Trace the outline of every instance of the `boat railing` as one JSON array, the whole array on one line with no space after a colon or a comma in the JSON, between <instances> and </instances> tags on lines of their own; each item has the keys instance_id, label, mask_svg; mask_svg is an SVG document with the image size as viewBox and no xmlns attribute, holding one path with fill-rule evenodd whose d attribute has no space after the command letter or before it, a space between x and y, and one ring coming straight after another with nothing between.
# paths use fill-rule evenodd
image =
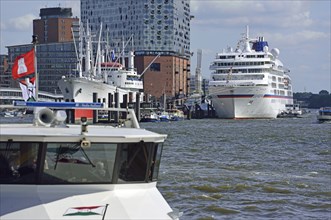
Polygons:
<instances>
[{"instance_id":1,"label":"boat railing","mask_svg":"<svg viewBox=\"0 0 331 220\"><path fill-rule=\"evenodd\" d=\"M99 111L106 112L110 115L112 112L117 114L118 116L121 111L123 117L119 119L116 123L117 123L116 127L123 127L140 128L134 109L124 108L113 108L105 107L104 103L84 102L32 102L18 101L14 101L12 105L0 105L0 109L32 109L35 113L41 109L46 108L56 110L66 110L66 114L65 117L67 118L68 114L67 112L71 110L79 109L84 110L91 110L96 113ZM95 117L99 114L93 114ZM57 113L53 111L54 115ZM49 117L47 114L46 117Z\"/></svg>"}]
</instances>

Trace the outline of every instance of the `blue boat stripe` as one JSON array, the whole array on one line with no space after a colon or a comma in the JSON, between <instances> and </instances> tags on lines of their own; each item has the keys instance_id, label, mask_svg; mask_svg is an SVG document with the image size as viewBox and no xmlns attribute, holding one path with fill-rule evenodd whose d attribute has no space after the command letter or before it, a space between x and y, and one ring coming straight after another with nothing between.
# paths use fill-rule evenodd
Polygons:
<instances>
[{"instance_id":1,"label":"blue boat stripe","mask_svg":"<svg viewBox=\"0 0 331 220\"><path fill-rule=\"evenodd\" d=\"M14 101L13 104L15 106L37 107L55 107L62 108L60 107L67 108L102 108L104 107L104 103L86 102L32 102L18 101Z\"/></svg>"}]
</instances>

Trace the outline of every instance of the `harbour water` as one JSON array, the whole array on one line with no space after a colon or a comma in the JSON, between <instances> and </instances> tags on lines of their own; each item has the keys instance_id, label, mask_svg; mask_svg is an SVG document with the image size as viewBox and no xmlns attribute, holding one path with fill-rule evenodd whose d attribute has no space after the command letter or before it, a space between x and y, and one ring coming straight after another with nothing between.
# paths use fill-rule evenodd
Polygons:
<instances>
[{"instance_id":1,"label":"harbour water","mask_svg":"<svg viewBox=\"0 0 331 220\"><path fill-rule=\"evenodd\" d=\"M172 207L184 213L180 219L331 219L331 124L319 124L316 120L316 114L312 113L311 117L303 118L290 118L267 120L238 120L198 119L167 123L141 123L142 127L156 132L169 134L164 146L159 178L158 188Z\"/></svg>"}]
</instances>

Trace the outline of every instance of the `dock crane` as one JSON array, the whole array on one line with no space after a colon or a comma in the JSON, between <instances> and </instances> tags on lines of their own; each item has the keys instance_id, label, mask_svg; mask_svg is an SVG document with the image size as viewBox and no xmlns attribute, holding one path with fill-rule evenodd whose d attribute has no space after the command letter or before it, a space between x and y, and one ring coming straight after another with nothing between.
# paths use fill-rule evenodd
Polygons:
<instances>
[{"instance_id":1,"label":"dock crane","mask_svg":"<svg viewBox=\"0 0 331 220\"><path fill-rule=\"evenodd\" d=\"M202 51L203 50L199 49L197 51L197 64L195 74L195 87L196 87L195 89L197 94L202 94L202 84L201 67L202 55Z\"/></svg>"}]
</instances>

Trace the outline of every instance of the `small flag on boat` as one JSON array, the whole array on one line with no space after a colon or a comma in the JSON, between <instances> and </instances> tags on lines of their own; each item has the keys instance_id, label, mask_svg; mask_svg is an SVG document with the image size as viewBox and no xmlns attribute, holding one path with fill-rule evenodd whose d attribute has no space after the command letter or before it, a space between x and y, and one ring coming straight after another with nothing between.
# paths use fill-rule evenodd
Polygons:
<instances>
[{"instance_id":1,"label":"small flag on boat","mask_svg":"<svg viewBox=\"0 0 331 220\"><path fill-rule=\"evenodd\" d=\"M22 94L24 101L36 101L35 96L35 77L31 78L27 78L24 80L20 80L19 82L21 90L22 90Z\"/></svg>"},{"instance_id":2,"label":"small flag on boat","mask_svg":"<svg viewBox=\"0 0 331 220\"><path fill-rule=\"evenodd\" d=\"M14 62L12 69L12 76L14 80L21 78L23 78L34 73L35 72L34 63L34 58L35 54L34 53L34 49L31 50L24 54L17 56Z\"/></svg>"},{"instance_id":3,"label":"small flag on boat","mask_svg":"<svg viewBox=\"0 0 331 220\"><path fill-rule=\"evenodd\" d=\"M103 206L94 206L76 207L72 207L67 210L63 215L64 216L82 216L99 215L104 215L105 209L106 211L106 207L105 205Z\"/></svg>"}]
</instances>

